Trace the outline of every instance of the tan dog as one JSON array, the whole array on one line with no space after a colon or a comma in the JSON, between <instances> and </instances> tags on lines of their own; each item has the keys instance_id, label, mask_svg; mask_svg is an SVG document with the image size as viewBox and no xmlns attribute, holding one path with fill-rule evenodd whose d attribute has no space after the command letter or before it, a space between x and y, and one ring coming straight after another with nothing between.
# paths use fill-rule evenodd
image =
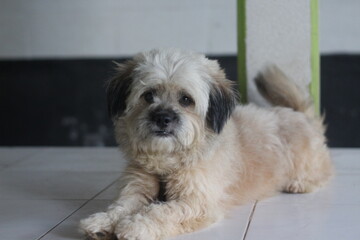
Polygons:
<instances>
[{"instance_id":1,"label":"tan dog","mask_svg":"<svg viewBox=\"0 0 360 240\"><path fill-rule=\"evenodd\" d=\"M263 96L275 105L282 106L268 109L262 109L253 105L242 106L236 104L236 98L231 81L227 80L217 62L202 55L173 49L167 50L154 50L136 55L133 59L118 65L118 74L108 85L108 102L109 110L114 122L117 140L128 161L128 165L123 175L121 191L118 197L106 212L97 213L81 221L80 227L89 239L109 239L150 240L162 239L203 228L221 219L231 206L244 203L271 195L278 191L297 193L310 192L327 182L332 173L332 167L326 145L322 120L314 115L309 99L275 67L271 68L258 76L256 83Z\"/></svg>"}]
</instances>

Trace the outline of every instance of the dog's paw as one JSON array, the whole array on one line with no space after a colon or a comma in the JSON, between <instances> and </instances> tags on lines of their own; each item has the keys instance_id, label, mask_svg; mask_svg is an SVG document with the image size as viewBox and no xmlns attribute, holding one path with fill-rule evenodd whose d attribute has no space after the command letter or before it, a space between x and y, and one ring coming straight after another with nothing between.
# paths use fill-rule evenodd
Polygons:
<instances>
[{"instance_id":1,"label":"dog's paw","mask_svg":"<svg viewBox=\"0 0 360 240\"><path fill-rule=\"evenodd\" d=\"M316 187L311 184L305 181L298 180L294 180L285 186L284 191L284 192L291 193L306 193L314 191L315 188Z\"/></svg>"},{"instance_id":2,"label":"dog's paw","mask_svg":"<svg viewBox=\"0 0 360 240\"><path fill-rule=\"evenodd\" d=\"M80 221L80 225L79 227L81 232L86 236L86 240L114 240L117 238L116 237L113 232L114 232L114 225L112 221L109 217L106 212L100 212L89 216L89 217Z\"/></svg>"},{"instance_id":3,"label":"dog's paw","mask_svg":"<svg viewBox=\"0 0 360 240\"><path fill-rule=\"evenodd\" d=\"M156 233L155 231L158 230L158 227L153 225L147 218L142 216L139 214L136 215L127 217L118 222L118 223L115 227L114 232L118 239L121 240L159 240L160 238Z\"/></svg>"}]
</instances>

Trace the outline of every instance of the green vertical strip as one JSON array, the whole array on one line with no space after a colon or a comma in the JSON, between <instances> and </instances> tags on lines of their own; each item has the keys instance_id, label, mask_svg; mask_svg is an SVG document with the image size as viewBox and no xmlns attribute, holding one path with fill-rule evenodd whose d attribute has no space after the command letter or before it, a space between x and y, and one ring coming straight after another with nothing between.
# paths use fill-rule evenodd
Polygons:
<instances>
[{"instance_id":1,"label":"green vertical strip","mask_svg":"<svg viewBox=\"0 0 360 240\"><path fill-rule=\"evenodd\" d=\"M242 103L246 103L247 101L247 82L246 59L246 0L238 0L237 3L237 16L238 46L238 56L237 60L238 82L240 95L240 99Z\"/></svg>"},{"instance_id":2,"label":"green vertical strip","mask_svg":"<svg viewBox=\"0 0 360 240\"><path fill-rule=\"evenodd\" d=\"M320 106L320 79L320 66L319 43L319 11L318 0L310 0L311 14L311 65L312 77L310 85L310 91L313 99L315 110L319 117L321 111Z\"/></svg>"}]
</instances>

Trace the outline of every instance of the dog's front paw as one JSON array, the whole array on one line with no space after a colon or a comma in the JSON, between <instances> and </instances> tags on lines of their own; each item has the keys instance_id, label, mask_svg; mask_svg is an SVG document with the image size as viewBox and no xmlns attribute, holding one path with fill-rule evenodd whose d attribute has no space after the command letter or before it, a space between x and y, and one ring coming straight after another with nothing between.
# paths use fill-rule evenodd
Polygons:
<instances>
[{"instance_id":1,"label":"dog's front paw","mask_svg":"<svg viewBox=\"0 0 360 240\"><path fill-rule=\"evenodd\" d=\"M114 232L118 239L121 240L157 240L161 239L159 235L157 233L159 226L157 226L149 219L139 214L137 214L133 216L130 216L121 220L115 227Z\"/></svg>"},{"instance_id":2,"label":"dog's front paw","mask_svg":"<svg viewBox=\"0 0 360 240\"><path fill-rule=\"evenodd\" d=\"M108 214L104 212L99 212L101 213L96 213L91 215L87 218L80 221L80 231L86 236L86 240L114 240L117 238L114 234L114 224L110 218L109 218Z\"/></svg>"}]
</instances>

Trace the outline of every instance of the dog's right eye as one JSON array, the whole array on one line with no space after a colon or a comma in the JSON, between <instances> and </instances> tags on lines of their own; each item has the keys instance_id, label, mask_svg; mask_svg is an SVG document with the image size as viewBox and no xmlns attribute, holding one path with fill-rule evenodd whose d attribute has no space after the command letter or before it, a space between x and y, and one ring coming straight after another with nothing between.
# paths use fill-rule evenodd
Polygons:
<instances>
[{"instance_id":1,"label":"dog's right eye","mask_svg":"<svg viewBox=\"0 0 360 240\"><path fill-rule=\"evenodd\" d=\"M144 99L147 103L151 103L150 104L154 102L154 95L153 91L148 91L146 92L142 95Z\"/></svg>"}]
</instances>

